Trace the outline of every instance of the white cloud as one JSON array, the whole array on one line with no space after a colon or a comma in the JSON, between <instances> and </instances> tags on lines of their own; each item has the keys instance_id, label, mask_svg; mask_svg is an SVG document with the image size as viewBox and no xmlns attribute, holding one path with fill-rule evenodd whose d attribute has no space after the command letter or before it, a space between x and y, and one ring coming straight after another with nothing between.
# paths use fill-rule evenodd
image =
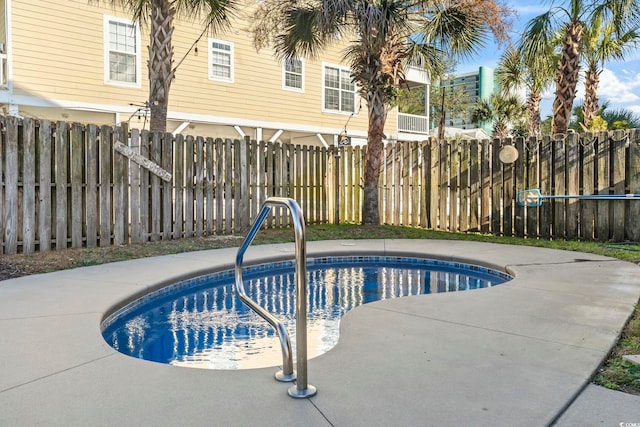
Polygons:
<instances>
[{"instance_id":1,"label":"white cloud","mask_svg":"<svg viewBox=\"0 0 640 427\"><path fill-rule=\"evenodd\" d=\"M636 103L640 101L640 73L636 72L632 73L621 73L618 75L608 68L604 68L600 76L598 95L602 100L607 99L610 103L612 108L619 108L620 104Z\"/></svg>"},{"instance_id":2,"label":"white cloud","mask_svg":"<svg viewBox=\"0 0 640 427\"><path fill-rule=\"evenodd\" d=\"M624 108L636 114L640 115L640 104L634 104L636 105L631 105Z\"/></svg>"}]
</instances>

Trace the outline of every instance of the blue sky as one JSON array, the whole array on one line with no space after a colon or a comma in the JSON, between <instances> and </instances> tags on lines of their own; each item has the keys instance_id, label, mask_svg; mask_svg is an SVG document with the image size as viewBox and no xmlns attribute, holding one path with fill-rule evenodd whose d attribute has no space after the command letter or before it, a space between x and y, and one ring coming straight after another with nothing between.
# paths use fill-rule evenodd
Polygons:
<instances>
[{"instance_id":1,"label":"blue sky","mask_svg":"<svg viewBox=\"0 0 640 427\"><path fill-rule=\"evenodd\" d=\"M610 103L609 109L627 108L640 116L640 49L634 53L630 54L625 62L611 62L605 64L600 79L598 95L601 103L607 99ZM535 5L533 1L515 0L507 3L518 12L513 25L514 33L512 37L515 42L518 38L518 32L522 31L530 19L547 11L551 7L549 2L542 2ZM479 55L464 63L459 64L456 73L475 72L480 65L494 68L497 64L503 51L493 44L489 44L486 48L482 49ZM553 101L553 89L545 94L542 106L543 118L551 113L551 105ZM584 87L581 80L576 98L576 103L581 102L584 96ZM555 4L567 4L567 1L556 1Z\"/></svg>"}]
</instances>

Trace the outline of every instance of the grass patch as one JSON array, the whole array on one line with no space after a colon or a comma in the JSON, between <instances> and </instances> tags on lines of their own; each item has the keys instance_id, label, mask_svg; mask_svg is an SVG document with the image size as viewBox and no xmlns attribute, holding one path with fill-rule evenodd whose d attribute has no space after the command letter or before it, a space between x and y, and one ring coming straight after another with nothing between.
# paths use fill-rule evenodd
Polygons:
<instances>
[{"instance_id":1,"label":"grass patch","mask_svg":"<svg viewBox=\"0 0 640 427\"><path fill-rule=\"evenodd\" d=\"M243 236L214 236L179 240L162 241L122 246L57 250L42 253L10 255L0 256L0 280L11 278L72 268L142 258L202 250L237 247L242 243ZM364 226L353 224L332 225L328 224L306 226L307 240L400 239L431 239L477 241L503 244L524 245L597 254L640 264L640 245L631 243L620 244L597 242L585 242L554 240L550 241L467 233L453 233L420 229L421 228L390 226ZM640 367L622 359L623 355L640 353L640 310L637 306L635 311L607 361L594 378L594 382L608 388L640 395ZM293 229L266 229L259 232L254 240L254 244L268 244L290 242L294 240Z\"/></svg>"}]
</instances>

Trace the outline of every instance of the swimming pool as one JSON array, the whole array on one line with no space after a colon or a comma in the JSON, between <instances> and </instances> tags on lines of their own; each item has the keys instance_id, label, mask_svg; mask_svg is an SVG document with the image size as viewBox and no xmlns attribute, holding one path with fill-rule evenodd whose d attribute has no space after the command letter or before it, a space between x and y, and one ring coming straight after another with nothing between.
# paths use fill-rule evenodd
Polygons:
<instances>
[{"instance_id":1,"label":"swimming pool","mask_svg":"<svg viewBox=\"0 0 640 427\"><path fill-rule=\"evenodd\" d=\"M280 365L282 361L279 342L275 331L261 318L242 303L234 290L234 270L225 270L171 285L133 302L107 317L102 326L104 339L117 350L132 357L180 366L214 369L245 369ZM314 357L333 348L338 343L340 318L348 311L360 305L375 301L414 295L468 290L491 287L503 283L513 277L499 271L475 265L418 258L367 256L311 258L307 262L308 291L307 326L308 357ZM295 348L295 285L293 260L245 267L243 274L247 293L262 306L282 320L290 331L292 343Z\"/></svg>"}]
</instances>

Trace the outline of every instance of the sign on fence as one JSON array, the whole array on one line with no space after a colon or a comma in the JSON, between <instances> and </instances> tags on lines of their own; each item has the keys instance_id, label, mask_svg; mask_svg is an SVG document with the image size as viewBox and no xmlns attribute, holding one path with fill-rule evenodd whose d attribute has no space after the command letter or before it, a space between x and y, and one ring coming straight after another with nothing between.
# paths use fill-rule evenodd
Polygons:
<instances>
[{"instance_id":1,"label":"sign on fence","mask_svg":"<svg viewBox=\"0 0 640 427\"><path fill-rule=\"evenodd\" d=\"M159 165L136 152L126 145L119 141L116 141L114 145L114 150L123 155L151 172L165 181L170 182L172 178L172 174L165 170L160 167Z\"/></svg>"}]
</instances>

